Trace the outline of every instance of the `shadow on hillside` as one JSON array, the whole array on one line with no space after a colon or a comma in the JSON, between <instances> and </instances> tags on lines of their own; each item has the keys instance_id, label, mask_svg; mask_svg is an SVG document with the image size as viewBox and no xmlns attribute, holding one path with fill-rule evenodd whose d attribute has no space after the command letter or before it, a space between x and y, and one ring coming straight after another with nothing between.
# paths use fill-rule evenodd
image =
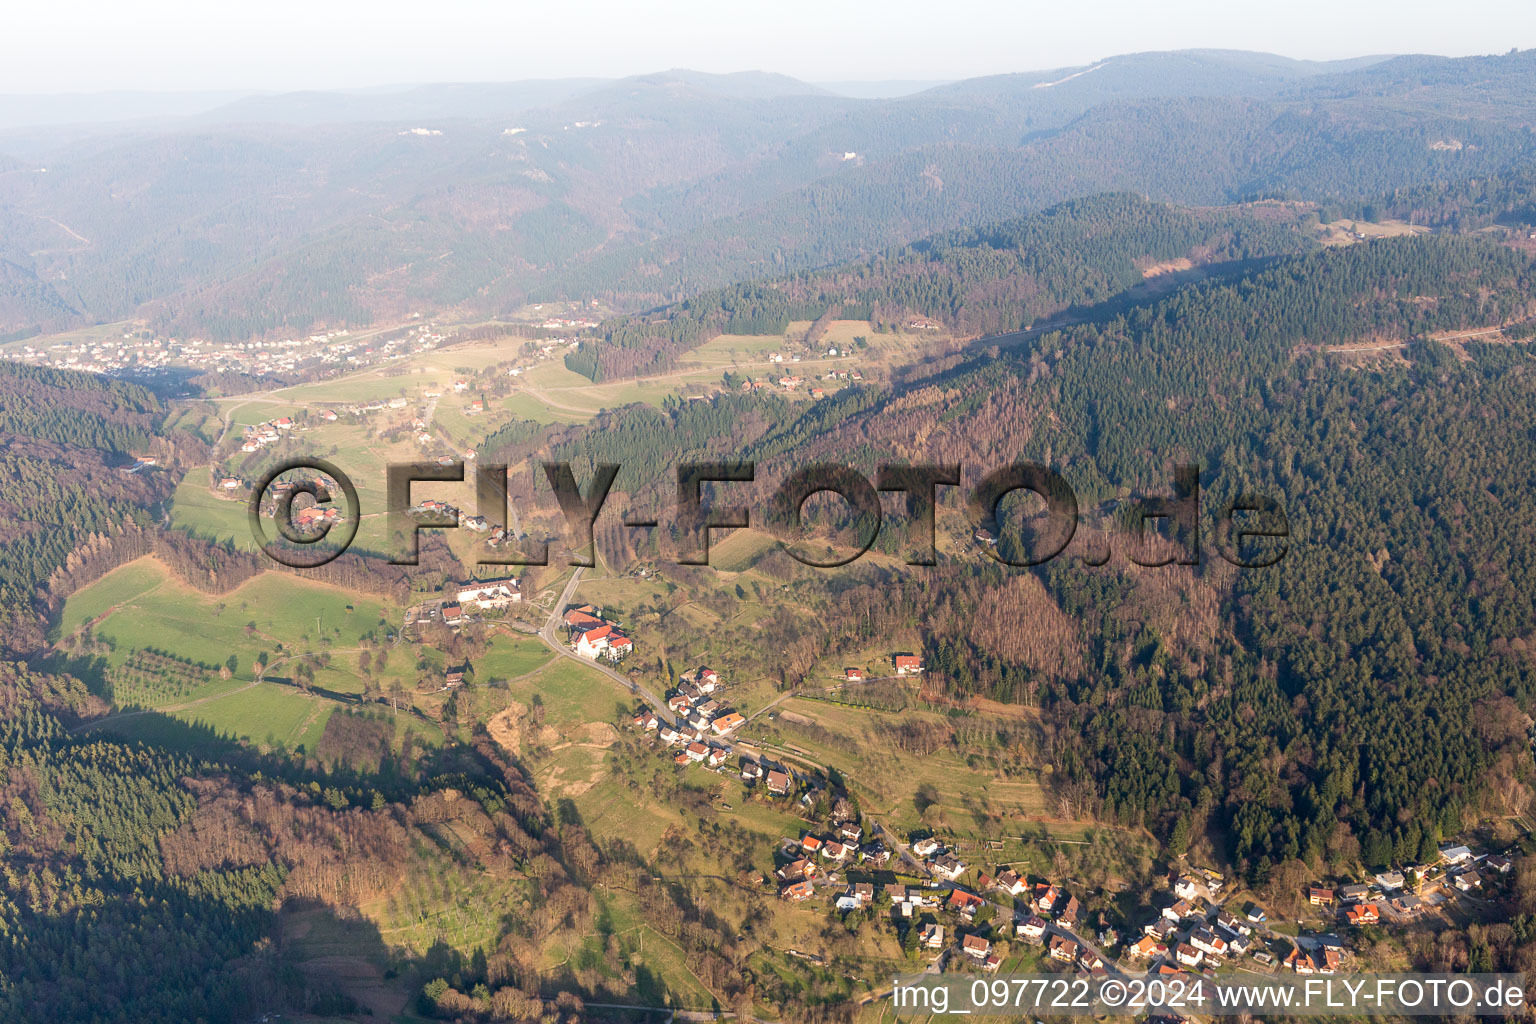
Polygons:
<instances>
[{"instance_id":1,"label":"shadow on hillside","mask_svg":"<svg viewBox=\"0 0 1536 1024\"><path fill-rule=\"evenodd\" d=\"M962 351L969 353L981 352L993 348L1013 348L1055 331L1078 325L1104 323L1141 306L1152 304L1185 287L1200 284L1224 284L1258 273L1290 257L1277 255L1196 266L1185 270L1167 272L1145 280L1101 302L1085 306L1073 306L1052 315L1024 330L979 338L967 344Z\"/></svg>"},{"instance_id":2,"label":"shadow on hillside","mask_svg":"<svg viewBox=\"0 0 1536 1024\"><path fill-rule=\"evenodd\" d=\"M189 722L159 711L130 705L121 708L109 716L82 724L75 733L80 736L96 733L108 733L122 739L143 742L213 760L230 760L253 752L235 735L219 731L198 722Z\"/></svg>"},{"instance_id":3,"label":"shadow on hillside","mask_svg":"<svg viewBox=\"0 0 1536 1024\"><path fill-rule=\"evenodd\" d=\"M292 969L288 977L300 979L290 1000L316 1014L344 1015L354 1020L393 1020L410 1006L423 978L452 975L464 967L462 959L446 949L436 948L419 962L413 962L386 944L377 925L354 908L330 906L314 899L289 899L274 916L272 933L282 965Z\"/></svg>"}]
</instances>

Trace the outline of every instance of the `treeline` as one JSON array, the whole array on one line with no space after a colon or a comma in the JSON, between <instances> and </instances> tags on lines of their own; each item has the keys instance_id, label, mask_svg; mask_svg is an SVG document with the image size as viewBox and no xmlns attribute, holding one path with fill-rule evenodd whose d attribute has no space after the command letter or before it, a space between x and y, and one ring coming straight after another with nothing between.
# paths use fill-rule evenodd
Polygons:
<instances>
[{"instance_id":1,"label":"treeline","mask_svg":"<svg viewBox=\"0 0 1536 1024\"><path fill-rule=\"evenodd\" d=\"M1397 189L1368 201L1325 208L1324 217L1331 220L1346 216L1371 221L1389 218L1407 221L1412 224L1456 231L1471 231L1497 226L1529 230L1536 222L1536 172L1525 169L1505 173L1450 181L1440 181Z\"/></svg>"},{"instance_id":2,"label":"treeline","mask_svg":"<svg viewBox=\"0 0 1536 1024\"><path fill-rule=\"evenodd\" d=\"M1065 202L1045 212L990 227L945 234L846 266L712 291L663 312L623 318L606 326L602 340L586 341L566 358L567 367L596 381L667 371L679 354L721 334L780 334L792 320L816 320L832 313L874 321L880 329L901 328L913 316L937 322L966 337L1016 331L1047 315L1077 305L1091 305L1136 286L1155 265L1182 259L1202 264L1301 252L1313 247L1304 213L1283 204L1231 210L1191 210L1116 193Z\"/></svg>"}]
</instances>

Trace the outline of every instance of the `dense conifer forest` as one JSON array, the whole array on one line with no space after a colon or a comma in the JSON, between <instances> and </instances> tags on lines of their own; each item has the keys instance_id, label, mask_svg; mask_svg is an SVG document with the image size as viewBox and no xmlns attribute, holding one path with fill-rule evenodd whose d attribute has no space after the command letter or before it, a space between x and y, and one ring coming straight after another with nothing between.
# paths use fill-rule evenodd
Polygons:
<instances>
[{"instance_id":1,"label":"dense conifer forest","mask_svg":"<svg viewBox=\"0 0 1536 1024\"><path fill-rule=\"evenodd\" d=\"M1197 259L1201 264L1232 262L1303 251L1315 244L1301 224L1316 221L1308 212L1279 204L1240 209L1204 211L1169 206L1126 195L1104 195L1062 204L1043 213L985 228L941 235L870 260L829 270L712 291L659 314L637 315L606 325L601 338L588 341L565 359L568 367L596 381L665 372L678 354L721 334L771 334L784 332L791 320L814 320L828 314L871 321L880 328L902 327L913 317L945 326L966 337L1025 329L1036 319L1076 306L1093 305L1143 282L1143 272L1164 261Z\"/></svg>"}]
</instances>

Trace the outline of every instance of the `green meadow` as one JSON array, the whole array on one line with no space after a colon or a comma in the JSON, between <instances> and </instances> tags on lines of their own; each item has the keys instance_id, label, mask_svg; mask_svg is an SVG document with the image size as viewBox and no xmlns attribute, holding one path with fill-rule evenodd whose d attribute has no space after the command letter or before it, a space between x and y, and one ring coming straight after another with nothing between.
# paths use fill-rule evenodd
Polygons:
<instances>
[{"instance_id":1,"label":"green meadow","mask_svg":"<svg viewBox=\"0 0 1536 1024\"><path fill-rule=\"evenodd\" d=\"M61 649L71 657L70 666L99 687L143 648L210 668L205 685L150 704L186 722L195 722L253 742L312 747L339 701L326 696L415 688L423 661L429 673L441 667L438 653L406 647L382 648L386 662L380 667L377 642L396 627L401 610L382 600L283 573L264 573L224 595L205 595L173 579L157 561L146 557L121 567L68 598L57 625ZM260 656L266 656L265 680L288 679L301 662L314 668L314 697L282 682L258 681L257 668ZM232 658L235 666L227 681L213 673ZM89 641L75 636L90 623ZM128 725L124 727L152 727L151 720ZM368 653L366 671L359 657Z\"/></svg>"},{"instance_id":2,"label":"green meadow","mask_svg":"<svg viewBox=\"0 0 1536 1024\"><path fill-rule=\"evenodd\" d=\"M171 525L199 537L220 541L232 541L242 550L256 550L257 546L251 533L248 518L248 507L246 501L216 496L209 488L211 470L205 467L189 470L174 492L171 510Z\"/></svg>"}]
</instances>

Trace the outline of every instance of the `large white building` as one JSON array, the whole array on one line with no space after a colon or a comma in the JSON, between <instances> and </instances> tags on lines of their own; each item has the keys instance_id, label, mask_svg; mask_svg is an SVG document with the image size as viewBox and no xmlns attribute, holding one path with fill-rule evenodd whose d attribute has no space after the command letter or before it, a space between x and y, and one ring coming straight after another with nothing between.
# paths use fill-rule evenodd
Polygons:
<instances>
[{"instance_id":1,"label":"large white building","mask_svg":"<svg viewBox=\"0 0 1536 1024\"><path fill-rule=\"evenodd\" d=\"M476 607L483 610L501 609L521 601L521 595L517 582L513 577L479 581L469 581L460 585L458 593L458 602L462 605Z\"/></svg>"}]
</instances>

